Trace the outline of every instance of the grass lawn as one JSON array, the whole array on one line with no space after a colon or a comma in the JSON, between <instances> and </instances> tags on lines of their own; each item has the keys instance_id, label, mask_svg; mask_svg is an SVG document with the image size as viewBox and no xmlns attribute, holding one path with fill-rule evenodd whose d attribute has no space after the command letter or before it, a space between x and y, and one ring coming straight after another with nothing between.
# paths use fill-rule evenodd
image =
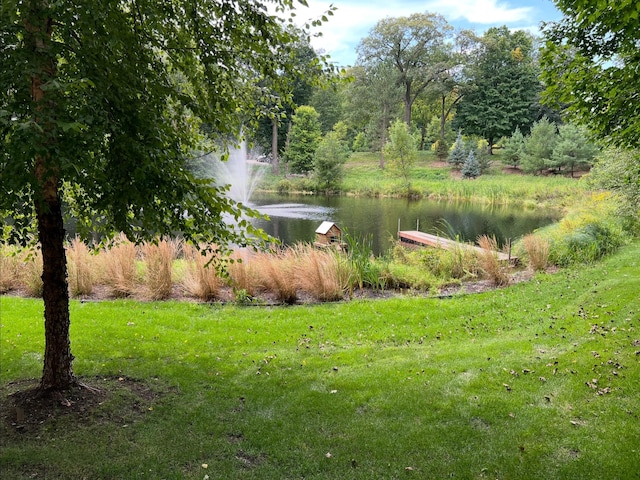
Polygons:
<instances>
[{"instance_id":1,"label":"grass lawn","mask_svg":"<svg viewBox=\"0 0 640 480\"><path fill-rule=\"evenodd\" d=\"M636 242L595 266L538 275L531 282L488 293L444 299L408 298L275 308L122 301L72 303L72 350L76 356L75 371L86 382L112 392L90 410L72 415L59 405L41 425L18 429L21 412L4 412L0 433L2 478L93 479L390 479L395 478L606 479L640 479L640 243ZM26 387L25 378L38 378L42 367L43 334L42 301L2 296L0 300L0 397Z\"/></svg>"}]
</instances>

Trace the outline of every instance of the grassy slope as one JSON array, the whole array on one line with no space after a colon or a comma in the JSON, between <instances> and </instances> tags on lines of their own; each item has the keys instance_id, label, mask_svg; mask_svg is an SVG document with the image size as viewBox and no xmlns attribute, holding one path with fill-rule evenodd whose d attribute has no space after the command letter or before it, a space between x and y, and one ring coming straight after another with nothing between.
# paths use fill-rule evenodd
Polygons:
<instances>
[{"instance_id":1,"label":"grassy slope","mask_svg":"<svg viewBox=\"0 0 640 480\"><path fill-rule=\"evenodd\" d=\"M489 174L480 176L477 180L463 180L459 178L451 178L451 168L433 167L432 162L436 159L428 152L421 152L411 173L411 188L427 197L437 199L488 202L497 204L522 202L531 204L531 206L540 205L559 207L565 206L566 202L583 191L583 187L574 179L562 177L543 177L528 175L506 175L501 173L502 165L497 154L493 161L494 166ZM406 191L399 180L378 168L378 154L364 153L354 153L346 165L343 191L363 195L403 195Z\"/></svg>"},{"instance_id":2,"label":"grassy slope","mask_svg":"<svg viewBox=\"0 0 640 480\"><path fill-rule=\"evenodd\" d=\"M167 303L115 302L72 304L72 338L76 373L84 376L125 375L168 386L170 393L152 405L141 404L142 417L104 424L97 412L93 422L70 425L69 417L60 417L46 427L38 439L23 439L3 426L0 470L15 478L26 478L34 471L47 478L276 478L520 478L640 478L640 298L640 243L636 243L596 266L537 276L534 281L491 293L442 300L414 298L329 304L310 307L246 308ZM1 385L20 378L40 376L43 335L40 301L1 297ZM118 409L118 399L111 399L103 408Z\"/></svg>"}]
</instances>

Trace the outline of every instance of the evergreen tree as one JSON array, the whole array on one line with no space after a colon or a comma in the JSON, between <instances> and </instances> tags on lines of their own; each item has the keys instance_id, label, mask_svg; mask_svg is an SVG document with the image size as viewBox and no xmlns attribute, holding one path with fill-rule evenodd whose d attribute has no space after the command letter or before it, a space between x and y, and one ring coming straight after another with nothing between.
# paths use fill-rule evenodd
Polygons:
<instances>
[{"instance_id":1,"label":"evergreen tree","mask_svg":"<svg viewBox=\"0 0 640 480\"><path fill-rule=\"evenodd\" d=\"M293 117L291 129L288 138L288 144L285 150L284 157L289 166L292 173L305 174L313 170L313 157L320 142L321 138L321 125L319 121L319 115L313 107L303 105L297 108Z\"/></svg>"},{"instance_id":2,"label":"evergreen tree","mask_svg":"<svg viewBox=\"0 0 640 480\"><path fill-rule=\"evenodd\" d=\"M526 132L534 121L534 107L538 100L538 95L541 87L537 77L538 69L534 57L534 38L523 30L512 32L505 26L497 28L490 28L483 36L477 50L477 61L471 63L466 73L473 87L462 98L458 106L456 115L453 120L454 128L461 128L466 135L480 135L489 141L490 154L494 142L501 137L510 134L518 126Z\"/></svg>"},{"instance_id":3,"label":"evergreen tree","mask_svg":"<svg viewBox=\"0 0 640 480\"><path fill-rule=\"evenodd\" d=\"M464 141L461 132L458 132L453 148L449 154L447 162L457 168L460 168L465 162L467 158L468 154L465 148Z\"/></svg>"},{"instance_id":4,"label":"evergreen tree","mask_svg":"<svg viewBox=\"0 0 640 480\"><path fill-rule=\"evenodd\" d=\"M504 150L502 159L503 163L510 165L515 168L519 165L523 155L524 149L524 138L518 126L509 139L507 139Z\"/></svg>"},{"instance_id":5,"label":"evergreen tree","mask_svg":"<svg viewBox=\"0 0 640 480\"><path fill-rule=\"evenodd\" d=\"M526 137L524 143L524 153L522 157L521 164L523 171L530 173L540 173L551 166L553 151L557 142L556 126L544 116L541 120L535 123L531 130L531 134Z\"/></svg>"},{"instance_id":6,"label":"evergreen tree","mask_svg":"<svg viewBox=\"0 0 640 480\"><path fill-rule=\"evenodd\" d=\"M461 171L463 178L476 178L481 175L481 171L480 166L472 149L468 155L466 160L463 165Z\"/></svg>"},{"instance_id":7,"label":"evergreen tree","mask_svg":"<svg viewBox=\"0 0 640 480\"><path fill-rule=\"evenodd\" d=\"M572 177L576 169L590 167L597 152L596 146L588 139L583 130L572 124L566 124L559 127L558 136L558 141L553 151L551 161L551 166L560 169L568 169Z\"/></svg>"}]
</instances>

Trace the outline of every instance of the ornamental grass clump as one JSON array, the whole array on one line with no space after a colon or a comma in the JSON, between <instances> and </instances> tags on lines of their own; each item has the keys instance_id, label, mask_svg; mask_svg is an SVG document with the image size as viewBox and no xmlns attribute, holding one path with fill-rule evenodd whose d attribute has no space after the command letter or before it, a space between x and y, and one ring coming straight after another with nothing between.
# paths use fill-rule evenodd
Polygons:
<instances>
[{"instance_id":1,"label":"ornamental grass clump","mask_svg":"<svg viewBox=\"0 0 640 480\"><path fill-rule=\"evenodd\" d=\"M236 294L236 298L240 297L241 300L255 297L256 293L260 286L256 272L256 267L253 257L248 250L235 250L230 257L232 261L226 267L227 272L233 289Z\"/></svg>"},{"instance_id":2,"label":"ornamental grass clump","mask_svg":"<svg viewBox=\"0 0 640 480\"><path fill-rule=\"evenodd\" d=\"M102 265L103 281L109 289L111 296L118 298L127 297L132 295L136 292L137 286L137 267L136 263L137 255L137 251L135 245L127 239L124 234L120 234L111 243L100 255Z\"/></svg>"},{"instance_id":3,"label":"ornamental grass clump","mask_svg":"<svg viewBox=\"0 0 640 480\"><path fill-rule=\"evenodd\" d=\"M549 263L550 245L549 240L533 234L528 234L523 239L523 245L529 260L529 265L534 272L545 271Z\"/></svg>"},{"instance_id":4,"label":"ornamental grass clump","mask_svg":"<svg viewBox=\"0 0 640 480\"><path fill-rule=\"evenodd\" d=\"M33 249L23 253L19 276L19 283L25 290L27 295L33 297L41 297L43 292L43 280L42 282L43 264L42 255L40 249Z\"/></svg>"},{"instance_id":5,"label":"ornamental grass clump","mask_svg":"<svg viewBox=\"0 0 640 480\"><path fill-rule=\"evenodd\" d=\"M186 263L184 277L181 284L188 295L204 301L211 301L220 297L220 290L223 282L214 264L214 253L201 251L192 245L185 243L182 248L184 259Z\"/></svg>"},{"instance_id":6,"label":"ornamental grass clump","mask_svg":"<svg viewBox=\"0 0 640 480\"><path fill-rule=\"evenodd\" d=\"M172 276L172 268L179 245L178 240L162 239L156 242L146 242L142 245L141 250L144 261L145 269L145 279L143 293L144 297L153 300L160 300L168 298L171 294L173 285Z\"/></svg>"},{"instance_id":7,"label":"ornamental grass clump","mask_svg":"<svg viewBox=\"0 0 640 480\"><path fill-rule=\"evenodd\" d=\"M258 252L252 259L255 269L257 279L261 289L273 293L278 301L289 304L294 303L297 299L297 288L295 276L295 256L290 249L285 249L278 252Z\"/></svg>"},{"instance_id":8,"label":"ornamental grass clump","mask_svg":"<svg viewBox=\"0 0 640 480\"><path fill-rule=\"evenodd\" d=\"M72 297L79 297L85 295L90 295L93 291L95 276L94 260L87 246L76 236L70 243L66 250L68 269L68 274L69 292Z\"/></svg>"},{"instance_id":9,"label":"ornamental grass clump","mask_svg":"<svg viewBox=\"0 0 640 480\"><path fill-rule=\"evenodd\" d=\"M480 267L494 284L497 286L505 286L509 284L510 278L508 270L508 263L500 261L498 254L498 246L495 236L490 237L486 235L483 235L478 238L478 244L484 250L478 254L478 260Z\"/></svg>"},{"instance_id":10,"label":"ornamental grass clump","mask_svg":"<svg viewBox=\"0 0 640 480\"><path fill-rule=\"evenodd\" d=\"M343 298L344 292L344 287L341 283L338 273L338 259L332 252L324 250L319 250L308 244L298 244L290 249L296 258L294 266L296 281L300 289L309 294L315 299L321 301L335 301Z\"/></svg>"},{"instance_id":11,"label":"ornamental grass clump","mask_svg":"<svg viewBox=\"0 0 640 480\"><path fill-rule=\"evenodd\" d=\"M0 294L5 293L18 288L20 281L20 274L19 276L21 262L16 250L6 245L0 245Z\"/></svg>"}]
</instances>

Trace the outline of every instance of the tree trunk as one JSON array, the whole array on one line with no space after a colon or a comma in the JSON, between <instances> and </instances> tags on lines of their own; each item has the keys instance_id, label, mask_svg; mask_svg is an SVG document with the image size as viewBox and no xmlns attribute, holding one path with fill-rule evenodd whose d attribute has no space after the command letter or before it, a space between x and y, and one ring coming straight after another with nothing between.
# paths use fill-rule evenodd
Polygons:
<instances>
[{"instance_id":1,"label":"tree trunk","mask_svg":"<svg viewBox=\"0 0 640 480\"><path fill-rule=\"evenodd\" d=\"M64 230L59 187L60 182L59 169L47 152L36 155L34 170L36 181L34 185L34 205L36 212L38 238L41 248L43 267L42 273L45 327L45 347L43 372L39 388L44 391L58 391L68 389L75 381L72 366L73 357L71 353L69 331L70 321L66 258L64 246ZM32 3L25 20L26 38L36 53L34 73L31 78L31 95L35 109L34 122L41 127L41 135L36 141L40 143L41 151L49 151L55 141L51 119L55 117L55 105L47 99L43 83L56 77L56 57L51 51L52 19L45 14L49 6L46 1Z\"/></svg>"},{"instance_id":2,"label":"tree trunk","mask_svg":"<svg viewBox=\"0 0 640 480\"><path fill-rule=\"evenodd\" d=\"M404 98L404 119L407 126L411 125L412 108L413 100L411 96L411 86L408 84L406 87Z\"/></svg>"},{"instance_id":3,"label":"tree trunk","mask_svg":"<svg viewBox=\"0 0 640 480\"><path fill-rule=\"evenodd\" d=\"M45 391L53 390L58 391L68 389L75 381L72 369L73 354L71 354L69 329L70 325L69 300L66 259L64 245L64 232L61 205L57 187L57 181L49 176L41 182L41 194L43 198L36 200L36 209L39 241L42 249L43 269L42 273L45 327L45 348L43 372L39 388ZM39 157L36 161L36 172L39 177L46 174L46 162Z\"/></svg>"},{"instance_id":4,"label":"tree trunk","mask_svg":"<svg viewBox=\"0 0 640 480\"><path fill-rule=\"evenodd\" d=\"M440 138L444 139L445 135L445 128L447 113L445 108L446 96L444 95L443 94L442 99L440 123Z\"/></svg>"},{"instance_id":5,"label":"tree trunk","mask_svg":"<svg viewBox=\"0 0 640 480\"><path fill-rule=\"evenodd\" d=\"M280 174L279 162L278 151L278 122L277 118L273 118L272 123L272 173L276 175Z\"/></svg>"},{"instance_id":6,"label":"tree trunk","mask_svg":"<svg viewBox=\"0 0 640 480\"><path fill-rule=\"evenodd\" d=\"M380 153L379 168L383 170L385 167L384 153L383 153L386 142L386 136L388 125L388 119L387 121L389 106L385 103L383 106L382 124L381 133L381 142Z\"/></svg>"}]
</instances>

